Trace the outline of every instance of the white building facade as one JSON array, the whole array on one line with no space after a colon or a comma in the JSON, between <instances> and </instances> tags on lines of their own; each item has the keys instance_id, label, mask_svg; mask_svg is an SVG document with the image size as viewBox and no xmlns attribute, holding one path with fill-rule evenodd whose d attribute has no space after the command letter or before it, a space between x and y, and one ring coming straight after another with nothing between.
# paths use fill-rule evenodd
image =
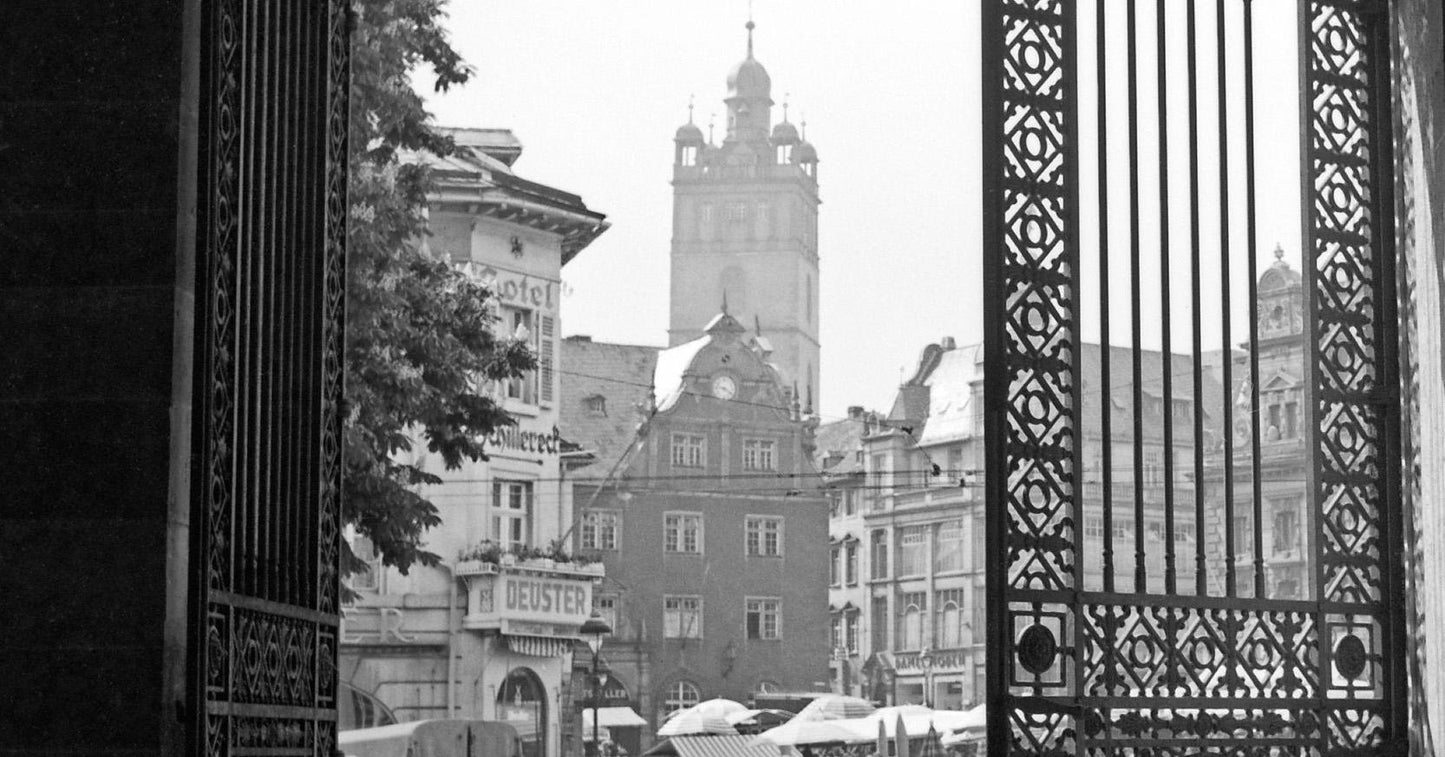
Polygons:
<instances>
[{"instance_id":1,"label":"white building facade","mask_svg":"<svg viewBox=\"0 0 1445 757\"><path fill-rule=\"evenodd\" d=\"M443 566L415 566L406 576L373 560L371 572L352 576L350 586L360 596L344 610L340 679L368 701L379 703L401 722L449 716L507 721L522 734L527 757L561 754L564 724L569 723L572 640L592 609L592 590L603 571L601 563L582 564L557 547L572 527L571 489L564 468L565 449L559 430L560 273L562 266L608 227L602 214L588 210L578 197L516 177L510 168L522 149L509 131L461 129L450 131L463 150L451 158L431 161L437 186L429 209L429 251L488 283L495 294L499 333L529 340L538 357L538 369L491 388L517 424L490 435L485 446L489 458L449 470L420 443L414 448L415 463L445 479L419 492L437 506L443 523L428 533L426 548L442 556ZM363 558L373 553L363 539L354 539L352 548Z\"/></svg>"}]
</instances>

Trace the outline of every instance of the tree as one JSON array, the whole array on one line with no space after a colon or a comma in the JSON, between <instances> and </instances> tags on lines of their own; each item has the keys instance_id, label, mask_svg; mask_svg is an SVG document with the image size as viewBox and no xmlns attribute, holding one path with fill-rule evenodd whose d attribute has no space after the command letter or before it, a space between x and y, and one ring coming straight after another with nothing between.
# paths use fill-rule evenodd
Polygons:
<instances>
[{"instance_id":1,"label":"tree","mask_svg":"<svg viewBox=\"0 0 1445 757\"><path fill-rule=\"evenodd\" d=\"M422 442L452 470L467 460L485 459L481 438L498 427L515 422L482 390L487 382L516 376L536 365L522 341L497 337L488 303L492 293L445 262L431 257L417 243L426 235L425 212L431 176L422 162L408 158L427 153L445 157L457 149L450 139L436 131L409 78L422 65L430 66L438 92L466 82L473 72L450 45L443 27L445 0L357 0L352 44L346 388L349 409L344 438L343 518L373 543L386 563L405 572L414 564L435 565L440 557L424 548L424 533L441 522L436 507L417 492L418 485L440 483L440 477L408 461L414 443ZM348 553L347 572L363 565Z\"/></svg>"}]
</instances>

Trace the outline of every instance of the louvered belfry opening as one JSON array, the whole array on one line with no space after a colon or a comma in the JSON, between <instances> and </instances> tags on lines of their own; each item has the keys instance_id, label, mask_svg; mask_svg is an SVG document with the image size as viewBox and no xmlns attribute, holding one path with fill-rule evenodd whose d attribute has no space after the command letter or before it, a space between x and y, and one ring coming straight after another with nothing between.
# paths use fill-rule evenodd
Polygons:
<instances>
[{"instance_id":1,"label":"louvered belfry opening","mask_svg":"<svg viewBox=\"0 0 1445 757\"><path fill-rule=\"evenodd\" d=\"M210 0L203 4L201 57L199 242L195 433L193 551L197 585L192 600L192 677L195 696L202 704L191 743L197 754L329 755L335 743L340 418L349 39L344 0Z\"/></svg>"},{"instance_id":2,"label":"louvered belfry opening","mask_svg":"<svg viewBox=\"0 0 1445 757\"><path fill-rule=\"evenodd\" d=\"M982 9L985 321L988 553L1001 556L988 573L989 753L996 755L1371 754L1400 748L1406 736L1399 427L1388 4L1384 0L1273 2L1242 0L983 0Z\"/></svg>"}]
</instances>

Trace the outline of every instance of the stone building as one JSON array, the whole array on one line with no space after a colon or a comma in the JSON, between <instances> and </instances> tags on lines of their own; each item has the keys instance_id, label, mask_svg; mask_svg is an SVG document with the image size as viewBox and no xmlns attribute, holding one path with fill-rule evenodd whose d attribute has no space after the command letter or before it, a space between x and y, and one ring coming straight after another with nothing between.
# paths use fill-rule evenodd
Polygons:
<instances>
[{"instance_id":1,"label":"stone building","mask_svg":"<svg viewBox=\"0 0 1445 757\"><path fill-rule=\"evenodd\" d=\"M573 484L580 519L575 534L577 553L603 561L607 572L594 601L615 629L601 653L611 678L648 723L639 746L647 746L655 729L671 711L717 696L745 700L755 692L817 690L827 685L826 607L827 511L812 470L813 423L784 391L766 353L733 316L721 312L698 338L664 350L602 344L574 336L564 341L563 359L570 365L588 367L564 375L563 429L599 462L576 474ZM579 674L591 662L579 654Z\"/></svg>"},{"instance_id":2,"label":"stone building","mask_svg":"<svg viewBox=\"0 0 1445 757\"><path fill-rule=\"evenodd\" d=\"M984 688L985 554L982 401L984 366L981 346L957 346L950 337L924 348L914 374L901 385L887 414L852 408L847 418L819 426L817 459L830 500L832 675L834 690L888 703L924 703L953 710L982 702ZM1193 486L1183 467L1194 455L1188 436L1176 433L1170 446L1163 435L1165 406L1176 424L1192 423L1192 387L1174 387L1170 405L1162 392L1163 355L1156 351L1142 351L1140 392L1135 394L1128 349L1115 346L1110 351L1109 409L1111 442L1108 479L1116 581L1133 581L1137 507L1144 507L1145 573L1150 585L1163 584L1166 492L1163 461L1166 454L1174 460L1173 502L1178 514L1193 500ZM1099 345L1085 344L1082 357L1084 404L1084 540L1090 557L1083 566L1085 585L1096 591L1103 587L1104 484L1102 367L1104 354ZM1172 533L1178 554L1194 554L1194 521L1179 516ZM1202 388L1206 408L1218 408L1224 397L1216 381L1206 375ZM1196 572L1192 560L1178 559L1176 581L1191 592ZM1192 375L1192 363L1186 355L1171 356L1170 375ZM1215 428L1219 413L1206 410L1206 428ZM1138 401L1142 434L1136 437L1133 412Z\"/></svg>"},{"instance_id":3,"label":"stone building","mask_svg":"<svg viewBox=\"0 0 1445 757\"><path fill-rule=\"evenodd\" d=\"M489 460L466 463L449 472L419 444L411 455L445 480L420 492L438 507L443 524L428 533L426 547L444 558L439 568L415 567L406 575L384 568L365 539L354 537L351 545L359 557L372 558L372 569L349 580L360 597L345 608L340 667L342 682L405 721L452 716L507 721L522 733L528 757L560 754L570 685L571 641L591 610L591 590L603 567L569 562L556 548L574 520L566 467L569 447L559 434L560 270L608 227L603 215L587 208L577 196L521 178L511 169L522 147L508 130L454 129L448 131L463 149L449 159L430 158L437 185L429 207L429 251L489 283L496 296L500 331L529 341L538 356L538 369L492 387L517 425L497 431L486 443Z\"/></svg>"}]
</instances>

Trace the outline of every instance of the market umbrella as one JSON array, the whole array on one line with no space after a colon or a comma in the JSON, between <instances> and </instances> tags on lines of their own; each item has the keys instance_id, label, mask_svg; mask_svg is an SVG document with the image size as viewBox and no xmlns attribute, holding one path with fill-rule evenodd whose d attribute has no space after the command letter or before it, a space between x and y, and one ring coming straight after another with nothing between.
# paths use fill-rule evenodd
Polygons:
<instances>
[{"instance_id":1,"label":"market umbrella","mask_svg":"<svg viewBox=\"0 0 1445 757\"><path fill-rule=\"evenodd\" d=\"M717 715L725 719L732 715L749 710L746 706L734 700L719 697L704 701L687 709L693 710L708 715Z\"/></svg>"},{"instance_id":2,"label":"market umbrella","mask_svg":"<svg viewBox=\"0 0 1445 757\"><path fill-rule=\"evenodd\" d=\"M773 709L745 709L723 716L726 721L735 726L761 726L769 728L786 723L795 715L785 710Z\"/></svg>"},{"instance_id":3,"label":"market umbrella","mask_svg":"<svg viewBox=\"0 0 1445 757\"><path fill-rule=\"evenodd\" d=\"M938 757L941 750L938 734L931 724L923 741L923 745L918 757Z\"/></svg>"},{"instance_id":4,"label":"market umbrella","mask_svg":"<svg viewBox=\"0 0 1445 757\"><path fill-rule=\"evenodd\" d=\"M842 719L863 718L873 713L877 710L872 704L860 698L846 695L825 695L816 698L801 710L795 719L812 720Z\"/></svg>"},{"instance_id":5,"label":"market umbrella","mask_svg":"<svg viewBox=\"0 0 1445 757\"><path fill-rule=\"evenodd\" d=\"M666 737L685 735L703 735L708 734L737 735L737 730L720 715L701 711L695 706L670 717L657 732L657 736Z\"/></svg>"},{"instance_id":6,"label":"market umbrella","mask_svg":"<svg viewBox=\"0 0 1445 757\"><path fill-rule=\"evenodd\" d=\"M888 747L888 739L885 726L882 720L879 720L877 724L877 740L876 745L877 757L888 757L889 752Z\"/></svg>"},{"instance_id":7,"label":"market umbrella","mask_svg":"<svg viewBox=\"0 0 1445 757\"><path fill-rule=\"evenodd\" d=\"M906 729L904 722L903 715L899 714L897 717L895 728L896 757L910 757L910 746Z\"/></svg>"},{"instance_id":8,"label":"market umbrella","mask_svg":"<svg viewBox=\"0 0 1445 757\"><path fill-rule=\"evenodd\" d=\"M753 746L767 744L778 746L800 746L822 744L840 744L867 743L871 737L860 729L857 721L849 721L838 719L803 719L800 715L781 725L765 731L749 743Z\"/></svg>"}]
</instances>

